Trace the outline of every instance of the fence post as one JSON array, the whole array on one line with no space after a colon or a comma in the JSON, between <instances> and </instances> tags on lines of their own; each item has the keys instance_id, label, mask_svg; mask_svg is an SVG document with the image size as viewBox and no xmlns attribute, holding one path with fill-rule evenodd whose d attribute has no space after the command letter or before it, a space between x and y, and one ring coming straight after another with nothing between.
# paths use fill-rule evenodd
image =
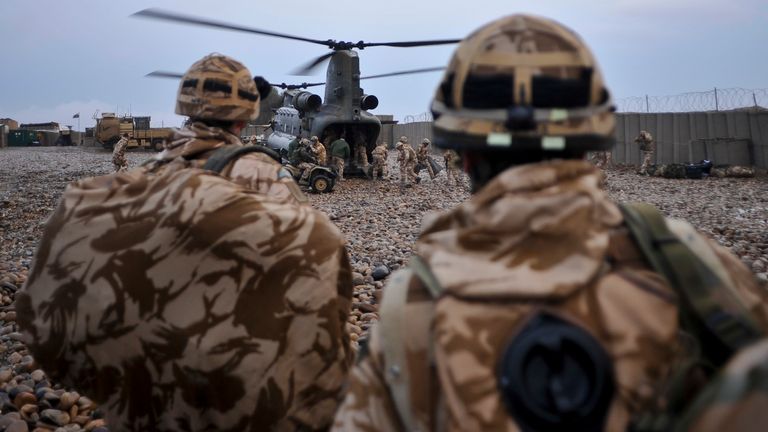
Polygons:
<instances>
[{"instance_id":1,"label":"fence post","mask_svg":"<svg viewBox=\"0 0 768 432\"><path fill-rule=\"evenodd\" d=\"M756 95L754 91L753 92L753 97L754 107L757 108L758 106L756 98Z\"/></svg>"},{"instance_id":2,"label":"fence post","mask_svg":"<svg viewBox=\"0 0 768 432\"><path fill-rule=\"evenodd\" d=\"M648 95L645 95L646 103L646 112L648 113L650 112L649 107L649 99Z\"/></svg>"},{"instance_id":3,"label":"fence post","mask_svg":"<svg viewBox=\"0 0 768 432\"><path fill-rule=\"evenodd\" d=\"M719 111L719 105L717 89L715 86L714 90L715 102L716 107L716 111Z\"/></svg>"}]
</instances>

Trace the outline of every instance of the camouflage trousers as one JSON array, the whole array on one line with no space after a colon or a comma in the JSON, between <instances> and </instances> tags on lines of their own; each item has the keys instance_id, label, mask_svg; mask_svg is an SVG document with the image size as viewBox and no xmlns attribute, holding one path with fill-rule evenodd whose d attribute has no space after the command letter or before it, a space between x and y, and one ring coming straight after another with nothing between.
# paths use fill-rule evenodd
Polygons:
<instances>
[{"instance_id":1,"label":"camouflage trousers","mask_svg":"<svg viewBox=\"0 0 768 432\"><path fill-rule=\"evenodd\" d=\"M372 166L370 174L371 178L375 180L377 177L378 172L383 180L387 174L387 169L386 160L379 158L374 157Z\"/></svg>"},{"instance_id":2,"label":"camouflage trousers","mask_svg":"<svg viewBox=\"0 0 768 432\"><path fill-rule=\"evenodd\" d=\"M332 166L336 169L338 177L338 180L342 181L344 179L343 175L345 163L344 159L339 157L333 156L332 159Z\"/></svg>"},{"instance_id":3,"label":"camouflage trousers","mask_svg":"<svg viewBox=\"0 0 768 432\"><path fill-rule=\"evenodd\" d=\"M367 148L361 145L356 147L355 151L356 165L361 168L366 172L369 165L367 155Z\"/></svg>"},{"instance_id":4,"label":"camouflage trousers","mask_svg":"<svg viewBox=\"0 0 768 432\"><path fill-rule=\"evenodd\" d=\"M416 175L414 170L415 168L415 161L409 162L400 162L400 184L408 184L415 181Z\"/></svg>"},{"instance_id":5,"label":"camouflage trousers","mask_svg":"<svg viewBox=\"0 0 768 432\"><path fill-rule=\"evenodd\" d=\"M112 162L114 166L116 172L123 170L126 170L128 165L124 153L119 153L114 155L113 154Z\"/></svg>"},{"instance_id":6,"label":"camouflage trousers","mask_svg":"<svg viewBox=\"0 0 768 432\"><path fill-rule=\"evenodd\" d=\"M308 179L310 174L311 169L314 168L312 164L305 162L303 162L298 165L298 167L301 171L300 181L304 182L309 180Z\"/></svg>"},{"instance_id":7,"label":"camouflage trousers","mask_svg":"<svg viewBox=\"0 0 768 432\"><path fill-rule=\"evenodd\" d=\"M431 179L434 179L435 175L434 171L428 159L426 157L421 159L418 162L420 165L425 166L428 172Z\"/></svg>"},{"instance_id":8,"label":"camouflage trousers","mask_svg":"<svg viewBox=\"0 0 768 432\"><path fill-rule=\"evenodd\" d=\"M450 167L446 169L447 182L450 186L451 184L459 186L462 179L461 170L457 168L452 168Z\"/></svg>"},{"instance_id":9,"label":"camouflage trousers","mask_svg":"<svg viewBox=\"0 0 768 432\"><path fill-rule=\"evenodd\" d=\"M652 155L653 157L653 152L651 151L643 151L642 154L642 163L639 172L641 174L647 174L647 170L651 163Z\"/></svg>"}]
</instances>

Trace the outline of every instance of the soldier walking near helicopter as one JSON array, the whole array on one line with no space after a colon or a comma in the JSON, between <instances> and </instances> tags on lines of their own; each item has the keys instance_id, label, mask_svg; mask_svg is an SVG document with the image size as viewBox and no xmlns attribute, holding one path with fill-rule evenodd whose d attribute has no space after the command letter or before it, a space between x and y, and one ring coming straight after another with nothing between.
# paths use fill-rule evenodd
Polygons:
<instances>
[{"instance_id":1,"label":"soldier walking near helicopter","mask_svg":"<svg viewBox=\"0 0 768 432\"><path fill-rule=\"evenodd\" d=\"M387 174L387 160L388 152L386 147L387 143L382 141L372 152L373 163L371 168L370 177L374 180L376 180L378 172L382 180L383 180Z\"/></svg>"},{"instance_id":2,"label":"soldier walking near helicopter","mask_svg":"<svg viewBox=\"0 0 768 432\"><path fill-rule=\"evenodd\" d=\"M447 184L450 185L453 183L454 185L458 186L462 177L461 174L461 168L459 164L460 159L457 153L451 149L447 149L443 155L446 170Z\"/></svg>"},{"instance_id":3,"label":"soldier walking near helicopter","mask_svg":"<svg viewBox=\"0 0 768 432\"><path fill-rule=\"evenodd\" d=\"M429 157L430 153L430 139L424 138L419 148L417 155L417 160L420 165L425 166L428 171L430 178L434 180L435 173L430 163Z\"/></svg>"},{"instance_id":4,"label":"soldier walking near helicopter","mask_svg":"<svg viewBox=\"0 0 768 432\"><path fill-rule=\"evenodd\" d=\"M345 160L349 158L350 154L350 149L349 145L344 138L338 138L330 144L330 151L332 159L332 166L336 169L339 181L343 181L344 179L343 173L344 173Z\"/></svg>"},{"instance_id":5,"label":"soldier walking near helicopter","mask_svg":"<svg viewBox=\"0 0 768 432\"><path fill-rule=\"evenodd\" d=\"M401 136L401 140L397 143L396 148L399 154L397 161L399 162L400 170L400 185L410 187L412 182L416 181L416 176L414 171L417 155L414 149L407 142L407 138L404 142Z\"/></svg>"},{"instance_id":6,"label":"soldier walking near helicopter","mask_svg":"<svg viewBox=\"0 0 768 432\"><path fill-rule=\"evenodd\" d=\"M367 173L369 165L367 154L367 142L365 134L361 131L357 131L355 138L355 155L356 165L365 172Z\"/></svg>"}]
</instances>

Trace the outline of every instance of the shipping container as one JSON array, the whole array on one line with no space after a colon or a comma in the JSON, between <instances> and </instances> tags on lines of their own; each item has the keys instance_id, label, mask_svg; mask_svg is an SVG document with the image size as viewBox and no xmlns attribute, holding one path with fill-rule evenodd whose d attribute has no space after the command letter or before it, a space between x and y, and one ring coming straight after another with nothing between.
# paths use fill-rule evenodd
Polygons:
<instances>
[{"instance_id":1,"label":"shipping container","mask_svg":"<svg viewBox=\"0 0 768 432\"><path fill-rule=\"evenodd\" d=\"M36 131L26 130L11 130L8 135L8 146L21 146L40 145L37 135Z\"/></svg>"}]
</instances>

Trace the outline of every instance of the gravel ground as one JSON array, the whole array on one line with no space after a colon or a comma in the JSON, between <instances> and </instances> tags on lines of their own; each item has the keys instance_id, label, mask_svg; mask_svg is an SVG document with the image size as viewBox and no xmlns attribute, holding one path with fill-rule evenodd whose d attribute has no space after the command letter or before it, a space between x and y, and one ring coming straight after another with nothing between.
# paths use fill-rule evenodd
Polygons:
<instances>
[{"instance_id":1,"label":"gravel ground","mask_svg":"<svg viewBox=\"0 0 768 432\"><path fill-rule=\"evenodd\" d=\"M0 431L22 431L34 429L64 431L93 430L99 432L106 430L99 412L88 398L49 382L43 373L38 370L19 338L13 302L15 292L24 282L47 215L53 210L62 191L68 182L86 176L106 174L112 171L111 154L94 148L0 148L0 412ZM421 184L402 190L398 185L394 151L390 153L390 180L374 182L360 179L351 179L338 184L334 193L309 196L312 204L327 213L347 237L355 287L355 301L350 321L350 333L356 342L377 318L377 302L387 276L406 262L419 231L422 216L427 212L451 208L469 196L469 186L447 187L442 172L433 183L423 172ZM768 178L742 179L673 180L636 176L631 169L618 167L608 172L607 181L609 194L618 201L648 201L659 207L667 215L687 220L741 257L765 286L768 275ZM153 154L128 152L129 167L135 167Z\"/></svg>"}]
</instances>

